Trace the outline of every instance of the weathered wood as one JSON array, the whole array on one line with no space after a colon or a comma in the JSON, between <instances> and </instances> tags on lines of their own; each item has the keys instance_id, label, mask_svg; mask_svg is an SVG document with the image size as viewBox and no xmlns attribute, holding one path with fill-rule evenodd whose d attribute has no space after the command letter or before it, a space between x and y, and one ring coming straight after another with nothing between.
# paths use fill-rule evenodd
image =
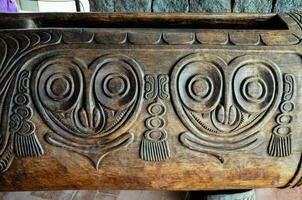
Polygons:
<instances>
[{"instance_id":1,"label":"weathered wood","mask_svg":"<svg viewBox=\"0 0 302 200\"><path fill-rule=\"evenodd\" d=\"M51 14L0 14L0 21L0 150L0 190L91 189L97 188L108 189L208 190L231 189L244 189L258 187L291 187L301 184L301 114L302 103L301 37L301 18L300 14L260 15L236 14L221 15L173 14Z\"/></svg>"}]
</instances>

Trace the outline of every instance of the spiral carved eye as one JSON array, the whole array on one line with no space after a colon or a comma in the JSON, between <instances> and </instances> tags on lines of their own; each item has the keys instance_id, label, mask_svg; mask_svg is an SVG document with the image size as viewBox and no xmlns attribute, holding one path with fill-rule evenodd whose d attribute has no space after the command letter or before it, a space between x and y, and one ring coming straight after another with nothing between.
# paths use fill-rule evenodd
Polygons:
<instances>
[{"instance_id":1,"label":"spiral carved eye","mask_svg":"<svg viewBox=\"0 0 302 200\"><path fill-rule=\"evenodd\" d=\"M253 113L262 111L268 108L268 107L274 99L276 88L276 82L275 78L274 73L268 64L264 64L260 62L254 62L256 61L250 63L246 63L239 68L236 72L234 76L234 93L237 101L241 108L247 112Z\"/></svg>"},{"instance_id":2,"label":"spiral carved eye","mask_svg":"<svg viewBox=\"0 0 302 200\"><path fill-rule=\"evenodd\" d=\"M131 104L132 104L135 99L137 95L138 88L138 82L137 77L131 66L135 66L135 63L127 63L132 61L122 60L118 60L113 58L109 58L102 61L98 61L99 70L96 72L94 84L94 90L97 99L100 104L110 109L115 110L122 110L126 108Z\"/></svg>"},{"instance_id":3,"label":"spiral carved eye","mask_svg":"<svg viewBox=\"0 0 302 200\"><path fill-rule=\"evenodd\" d=\"M73 107L79 97L81 90L82 79L81 72L79 68L80 63L75 60L64 58L59 58L55 59L47 60L41 64L42 68L39 71L37 76L38 80L37 86L38 96L42 104L47 108L52 111L65 111Z\"/></svg>"},{"instance_id":4,"label":"spiral carved eye","mask_svg":"<svg viewBox=\"0 0 302 200\"><path fill-rule=\"evenodd\" d=\"M183 65L183 68L179 76L178 80L179 95L182 101L186 107L194 111L201 112L208 112L214 109L217 105L221 96L222 92L222 85L223 87L222 77L221 73L218 67L224 65L224 63L218 59L206 57L200 57L199 60L194 60Z\"/></svg>"}]
</instances>

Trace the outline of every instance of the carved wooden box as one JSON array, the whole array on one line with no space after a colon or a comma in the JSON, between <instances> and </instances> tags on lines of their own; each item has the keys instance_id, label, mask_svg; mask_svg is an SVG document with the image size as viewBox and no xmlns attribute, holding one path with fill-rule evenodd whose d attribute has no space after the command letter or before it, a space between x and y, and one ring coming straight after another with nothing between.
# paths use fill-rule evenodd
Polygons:
<instances>
[{"instance_id":1,"label":"carved wooden box","mask_svg":"<svg viewBox=\"0 0 302 200\"><path fill-rule=\"evenodd\" d=\"M291 187L301 184L302 118L302 73L301 18L300 14L260 15L232 14L226 15L185 14L49 14L0 14L0 172L0 191L15 190L69 189L73 188L88 189L145 189L188 190L237 189L261 187Z\"/></svg>"}]
</instances>

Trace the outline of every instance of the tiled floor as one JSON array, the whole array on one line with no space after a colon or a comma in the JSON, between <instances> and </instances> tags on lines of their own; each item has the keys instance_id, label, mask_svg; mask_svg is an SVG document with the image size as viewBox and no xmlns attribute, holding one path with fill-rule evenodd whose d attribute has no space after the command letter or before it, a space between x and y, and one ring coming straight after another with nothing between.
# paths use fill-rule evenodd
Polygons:
<instances>
[{"instance_id":1,"label":"tiled floor","mask_svg":"<svg viewBox=\"0 0 302 200\"><path fill-rule=\"evenodd\" d=\"M33 192L18 192L4 193L0 193L0 200L184 200L186 196L186 192L173 192L139 191L76 191L72 191ZM299 187L295 189L286 189L282 190L274 189L260 189L256 190L257 200L302 200L302 191Z\"/></svg>"}]
</instances>

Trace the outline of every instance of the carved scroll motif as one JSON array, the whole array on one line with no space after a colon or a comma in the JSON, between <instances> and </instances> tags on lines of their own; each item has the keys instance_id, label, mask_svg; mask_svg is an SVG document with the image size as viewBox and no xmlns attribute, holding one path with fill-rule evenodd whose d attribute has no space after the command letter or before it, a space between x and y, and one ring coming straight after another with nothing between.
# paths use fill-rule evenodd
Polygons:
<instances>
[{"instance_id":1,"label":"carved scroll motif","mask_svg":"<svg viewBox=\"0 0 302 200\"><path fill-rule=\"evenodd\" d=\"M291 154L292 150L292 145L291 136L292 128L290 125L293 119L292 113L294 109L294 105L293 101L295 94L295 80L293 75L289 74L284 74L283 78L284 80L284 87L283 92L282 101L279 107L279 109L280 113L277 115L276 120L277 126L274 127L272 135L269 142L268 149L268 154L275 157L283 157L288 156Z\"/></svg>"},{"instance_id":2,"label":"carved scroll motif","mask_svg":"<svg viewBox=\"0 0 302 200\"><path fill-rule=\"evenodd\" d=\"M59 44L61 37L58 35L46 32L39 32L35 33L10 33L0 34L0 172L7 171L15 156L38 156L43 154L43 150L34 131L35 127L33 123L30 120L32 113L29 103L30 103L29 78L31 72L20 70L22 66L17 63L31 52L50 45Z\"/></svg>"},{"instance_id":3,"label":"carved scroll motif","mask_svg":"<svg viewBox=\"0 0 302 200\"><path fill-rule=\"evenodd\" d=\"M166 121L164 117L166 113L166 107L162 100L169 99L169 86L168 88L169 80L169 76L161 74L157 76L149 74L145 76L145 100L150 100L153 102L147 107L147 111L150 116L146 119L145 124L147 128L143 136L140 147L140 158L144 160L151 161L158 161L165 160L169 159L170 155L170 151L168 141L168 135L165 129Z\"/></svg>"},{"instance_id":4,"label":"carved scroll motif","mask_svg":"<svg viewBox=\"0 0 302 200\"><path fill-rule=\"evenodd\" d=\"M243 149L250 149L255 147L263 141L263 137L262 128L278 107L281 99L280 84L282 84L281 73L276 65L272 62L264 58L252 56L241 56L227 63L222 59L214 55L200 54L192 54L182 59L174 68L172 75L171 85L172 89L172 100L175 108L179 116L185 125L191 132L185 132L180 135L180 140L183 145L193 150L211 154L223 162L223 158L219 154L225 152Z\"/></svg>"},{"instance_id":5,"label":"carved scroll motif","mask_svg":"<svg viewBox=\"0 0 302 200\"><path fill-rule=\"evenodd\" d=\"M0 164L0 171L6 171L13 160L14 156L21 157L29 157L40 156L44 154L44 151L36 135L35 130L35 125L31 120L33 113L32 109L30 106L29 82L30 74L28 70L24 70L19 73L16 85L15 93L13 96L11 104L9 114L10 112L9 119L8 131L9 137L7 143L7 148L1 157Z\"/></svg>"}]
</instances>

